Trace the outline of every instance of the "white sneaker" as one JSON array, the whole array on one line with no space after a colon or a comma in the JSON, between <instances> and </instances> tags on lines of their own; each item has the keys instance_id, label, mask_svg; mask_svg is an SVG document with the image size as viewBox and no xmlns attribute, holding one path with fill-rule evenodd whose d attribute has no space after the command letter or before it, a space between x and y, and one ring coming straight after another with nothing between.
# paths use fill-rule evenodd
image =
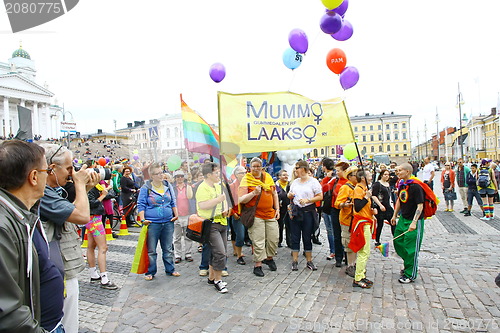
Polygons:
<instances>
[{"instance_id":1,"label":"white sneaker","mask_svg":"<svg viewBox=\"0 0 500 333\"><path fill-rule=\"evenodd\" d=\"M483 216L485 217L481 217L480 220L487 221L491 220L490 219L489 217Z\"/></svg>"}]
</instances>

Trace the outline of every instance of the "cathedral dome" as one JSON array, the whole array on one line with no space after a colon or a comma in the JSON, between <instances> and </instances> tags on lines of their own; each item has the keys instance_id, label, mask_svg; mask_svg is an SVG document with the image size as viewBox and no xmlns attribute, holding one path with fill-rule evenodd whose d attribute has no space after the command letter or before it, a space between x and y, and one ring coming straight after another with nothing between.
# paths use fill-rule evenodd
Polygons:
<instances>
[{"instance_id":1,"label":"cathedral dome","mask_svg":"<svg viewBox=\"0 0 500 333\"><path fill-rule=\"evenodd\" d=\"M13 52L12 57L13 58L19 57L31 60L30 55L24 50L23 50L21 46L20 48Z\"/></svg>"}]
</instances>

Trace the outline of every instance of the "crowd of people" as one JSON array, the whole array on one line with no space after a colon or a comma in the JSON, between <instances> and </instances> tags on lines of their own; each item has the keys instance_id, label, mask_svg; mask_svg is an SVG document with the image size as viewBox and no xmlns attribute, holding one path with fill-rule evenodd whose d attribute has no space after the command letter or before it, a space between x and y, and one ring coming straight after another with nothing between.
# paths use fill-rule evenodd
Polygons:
<instances>
[{"instance_id":1,"label":"crowd of people","mask_svg":"<svg viewBox=\"0 0 500 333\"><path fill-rule=\"evenodd\" d=\"M113 218L113 199L121 209L132 202L137 203L138 221L130 218L126 223L133 227L138 222L148 226L148 245L149 267L143 278L151 282L157 275L157 247L159 242L166 276L180 277L175 265L182 261L193 262L193 251L202 252L198 275L207 277L207 283L220 293L227 293L231 288L222 278L227 276L228 234L232 243L234 259L238 265L246 265L244 245L252 245L252 274L262 277L278 269L275 258L281 248L288 247L291 254L289 268L291 274L299 269L299 256L305 256L305 268L316 272L317 266L313 259L313 244L318 241L320 220L325 224L329 252L325 257L352 278L352 286L356 288L371 288L375 284L365 274L373 243L380 246L383 226L389 223L396 253L404 260L398 281L405 284L414 282L418 275L418 257L424 234L424 206L426 186L434 188L435 169L428 167L430 161L426 158L423 168L423 183L415 181L415 166L408 163L376 166L354 165L325 158L319 163L312 164L302 160L297 161L289 173L283 169L273 176L266 172L263 161L257 157L250 159L247 169L241 165L235 168L232 175L224 175L217 164L209 161L197 166L183 162L178 170L169 170L161 163L131 164L125 162L106 165L112 170L110 179L101 179L98 173L87 170L98 166L94 163L85 164L77 171L74 167L73 153L64 146L44 143L40 144L9 140L0 144L0 170L3 176L0 180L0 284L0 326L4 331L55 332L78 332L78 311L79 285L77 276L86 266L80 246L79 228L84 226L89 234L87 256L89 283L99 283L102 290L113 290L118 288L110 279L106 266L107 246L104 229L105 221ZM470 216L474 197L484 213L483 221L494 217L493 205L498 187L497 164L485 159L479 164L466 165L460 159L455 167L447 162L440 176L447 212L453 212L457 186L464 205L463 215ZM193 214L211 221L206 244L193 243L187 236L188 217ZM247 209L253 212L249 219L244 213Z\"/></svg>"}]
</instances>

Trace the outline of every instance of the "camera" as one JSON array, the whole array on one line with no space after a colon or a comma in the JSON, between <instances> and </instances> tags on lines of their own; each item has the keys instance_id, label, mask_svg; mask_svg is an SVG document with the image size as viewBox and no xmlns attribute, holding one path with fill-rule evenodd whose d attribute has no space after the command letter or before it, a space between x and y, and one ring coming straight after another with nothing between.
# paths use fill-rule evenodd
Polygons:
<instances>
[{"instance_id":1,"label":"camera","mask_svg":"<svg viewBox=\"0 0 500 333\"><path fill-rule=\"evenodd\" d=\"M87 172L95 172L99 174L100 180L107 180L111 179L111 172L109 168L97 167L99 168L90 168L88 164L86 163L88 166ZM80 164L74 164L73 166L75 171L80 171L82 167L82 165Z\"/></svg>"}]
</instances>

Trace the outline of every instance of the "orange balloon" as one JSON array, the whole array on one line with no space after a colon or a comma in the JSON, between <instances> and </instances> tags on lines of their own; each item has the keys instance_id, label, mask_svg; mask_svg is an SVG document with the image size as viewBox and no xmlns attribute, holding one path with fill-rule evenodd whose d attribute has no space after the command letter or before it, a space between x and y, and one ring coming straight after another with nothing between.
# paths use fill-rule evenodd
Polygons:
<instances>
[{"instance_id":1,"label":"orange balloon","mask_svg":"<svg viewBox=\"0 0 500 333\"><path fill-rule=\"evenodd\" d=\"M326 59L326 63L329 69L333 72L337 74L341 74L341 73L344 69L346 66L346 56L343 50L342 50L338 48L334 48L328 52Z\"/></svg>"},{"instance_id":2,"label":"orange balloon","mask_svg":"<svg viewBox=\"0 0 500 333\"><path fill-rule=\"evenodd\" d=\"M98 159L98 163L99 165L104 167L107 163L105 158L102 157Z\"/></svg>"}]
</instances>

